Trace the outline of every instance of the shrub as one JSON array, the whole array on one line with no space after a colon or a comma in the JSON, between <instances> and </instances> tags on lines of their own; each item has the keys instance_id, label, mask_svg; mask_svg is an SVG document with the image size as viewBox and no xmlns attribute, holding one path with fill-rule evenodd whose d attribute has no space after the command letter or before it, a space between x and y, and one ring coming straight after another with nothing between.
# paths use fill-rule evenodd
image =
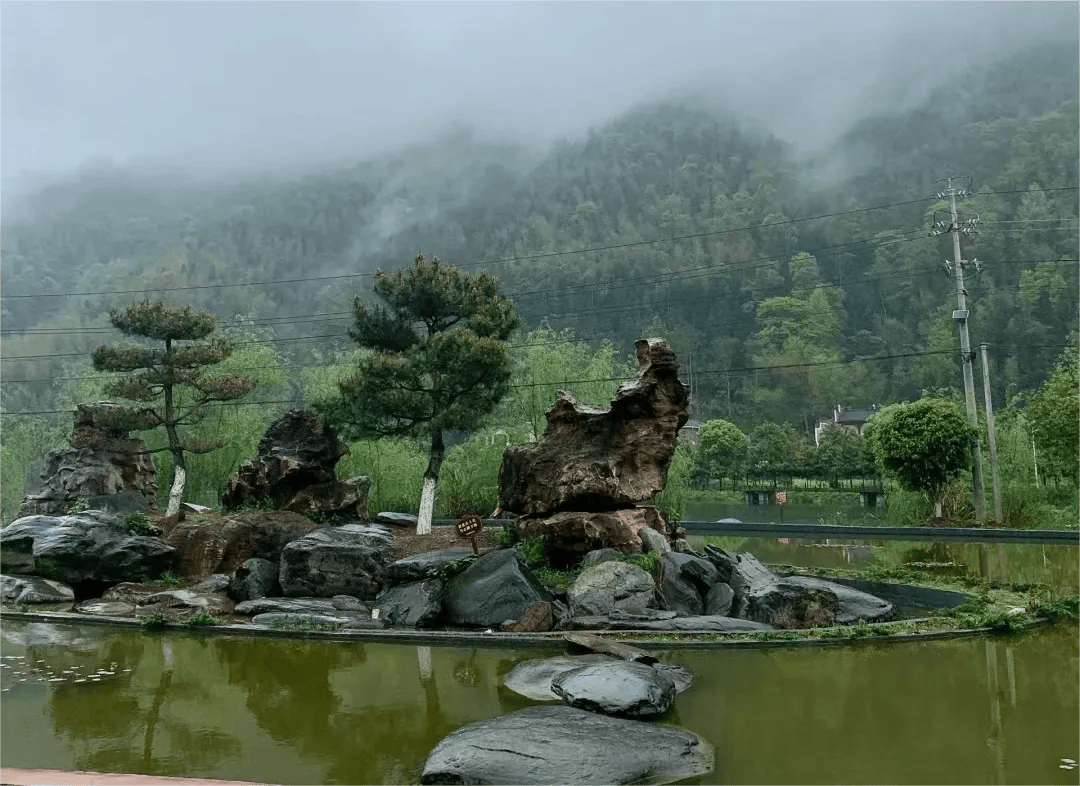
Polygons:
<instances>
[{"instance_id":1,"label":"shrub","mask_svg":"<svg viewBox=\"0 0 1080 786\"><path fill-rule=\"evenodd\" d=\"M213 626L221 624L222 620L206 612L201 612L184 621L183 624L190 627L200 627Z\"/></svg>"},{"instance_id":2,"label":"shrub","mask_svg":"<svg viewBox=\"0 0 1080 786\"><path fill-rule=\"evenodd\" d=\"M86 499L80 498L70 505L68 509L68 514L74 514L84 512L90 509L89 505Z\"/></svg>"},{"instance_id":3,"label":"shrub","mask_svg":"<svg viewBox=\"0 0 1080 786\"><path fill-rule=\"evenodd\" d=\"M172 589L181 589L186 588L187 584L184 578L170 571L162 574L159 580L159 582Z\"/></svg>"},{"instance_id":4,"label":"shrub","mask_svg":"<svg viewBox=\"0 0 1080 786\"><path fill-rule=\"evenodd\" d=\"M521 553L525 559L527 565L531 567L540 566L545 566L548 561L546 550L546 545L544 536L537 536L518 542L516 547Z\"/></svg>"},{"instance_id":5,"label":"shrub","mask_svg":"<svg viewBox=\"0 0 1080 786\"><path fill-rule=\"evenodd\" d=\"M164 629L171 620L165 613L158 612L151 614L141 616L139 619L142 626L148 629Z\"/></svg>"},{"instance_id":6,"label":"shrub","mask_svg":"<svg viewBox=\"0 0 1080 786\"><path fill-rule=\"evenodd\" d=\"M134 536L145 536L158 534L156 528L152 525L148 516L145 512L137 511L125 514L122 519L125 528L128 533Z\"/></svg>"}]
</instances>

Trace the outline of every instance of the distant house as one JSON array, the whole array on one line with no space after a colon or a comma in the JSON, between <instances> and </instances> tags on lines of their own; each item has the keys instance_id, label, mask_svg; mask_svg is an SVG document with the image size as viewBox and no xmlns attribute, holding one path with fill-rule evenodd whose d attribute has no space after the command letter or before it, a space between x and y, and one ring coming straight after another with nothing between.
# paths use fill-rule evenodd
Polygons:
<instances>
[{"instance_id":1,"label":"distant house","mask_svg":"<svg viewBox=\"0 0 1080 786\"><path fill-rule=\"evenodd\" d=\"M678 435L686 444L696 446L698 443L698 433L701 425L701 421L696 419L689 419L683 427L679 430Z\"/></svg>"},{"instance_id":2,"label":"distant house","mask_svg":"<svg viewBox=\"0 0 1080 786\"><path fill-rule=\"evenodd\" d=\"M818 421L815 427L814 436L815 445L819 445L826 428L842 427L853 431L861 437L866 423L873 414L878 411L879 406L875 405L864 408L856 408L847 406L837 405L830 419L826 418Z\"/></svg>"}]
</instances>

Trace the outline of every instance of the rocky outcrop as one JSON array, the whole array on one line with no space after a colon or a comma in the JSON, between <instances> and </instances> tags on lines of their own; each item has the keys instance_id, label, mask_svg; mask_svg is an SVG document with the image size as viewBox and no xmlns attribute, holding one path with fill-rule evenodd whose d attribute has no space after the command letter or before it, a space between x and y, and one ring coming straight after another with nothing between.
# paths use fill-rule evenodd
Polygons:
<instances>
[{"instance_id":1,"label":"rocky outcrop","mask_svg":"<svg viewBox=\"0 0 1080 786\"><path fill-rule=\"evenodd\" d=\"M22 566L21 571L60 581L74 588L78 596L87 597L113 584L134 578L146 580L177 569L178 555L175 549L156 537L130 535L119 517L106 512L90 510L82 513L58 517L34 516L15 521L0 531L0 552L9 560Z\"/></svg>"},{"instance_id":2,"label":"rocky outcrop","mask_svg":"<svg viewBox=\"0 0 1080 786\"><path fill-rule=\"evenodd\" d=\"M684 730L640 721L613 718L566 706L535 706L462 727L441 740L426 760L421 776L421 784L480 783L511 784L599 784L666 783L712 771L714 758L713 747L699 736Z\"/></svg>"},{"instance_id":3,"label":"rocky outcrop","mask_svg":"<svg viewBox=\"0 0 1080 786\"><path fill-rule=\"evenodd\" d=\"M624 553L639 553L643 551L643 541L638 533L646 529L667 538L674 530L662 510L654 506L642 505L636 507L594 512L564 511L546 518L522 517L516 523L518 537L524 539L544 535L548 555L554 564L560 567L576 564L589 552L610 547Z\"/></svg>"},{"instance_id":4,"label":"rocky outcrop","mask_svg":"<svg viewBox=\"0 0 1080 786\"><path fill-rule=\"evenodd\" d=\"M275 509L300 513L317 512L352 516L359 520L367 520L366 499L370 480L363 476L343 481L336 480L334 469L339 459L348 454L348 447L338 440L335 432L312 411L298 409L287 412L267 429L258 446L256 459L244 462L229 480L220 499L224 510L233 510L246 506L271 504Z\"/></svg>"},{"instance_id":5,"label":"rocky outcrop","mask_svg":"<svg viewBox=\"0 0 1080 786\"><path fill-rule=\"evenodd\" d=\"M261 598L237 603L234 609L235 614L249 615L253 616L261 614L274 613L301 615L316 615L339 616L338 612L343 611L335 605L331 599L307 597L309 598ZM357 609L352 611L369 615L371 611Z\"/></svg>"},{"instance_id":6,"label":"rocky outcrop","mask_svg":"<svg viewBox=\"0 0 1080 786\"><path fill-rule=\"evenodd\" d=\"M26 496L16 513L16 518L37 515L63 515L79 500L85 501L91 508L121 512L153 509L156 490L156 471L144 441L129 438L129 431L156 425L143 417L133 414L129 408L105 402L78 405L69 448L50 451L46 456L42 470L40 489Z\"/></svg>"},{"instance_id":7,"label":"rocky outcrop","mask_svg":"<svg viewBox=\"0 0 1080 786\"><path fill-rule=\"evenodd\" d=\"M418 582L430 577L441 569L458 560L472 557L472 549L463 547L455 547L416 554L396 561L389 565L385 573L385 580L388 585L394 585Z\"/></svg>"},{"instance_id":8,"label":"rocky outcrop","mask_svg":"<svg viewBox=\"0 0 1080 786\"><path fill-rule=\"evenodd\" d=\"M649 665L621 660L612 659L608 662L587 664L558 674L551 680L551 690L570 706L610 716L633 718L650 718L667 713L676 692L672 678Z\"/></svg>"},{"instance_id":9,"label":"rocky outcrop","mask_svg":"<svg viewBox=\"0 0 1080 786\"><path fill-rule=\"evenodd\" d=\"M496 549L483 554L468 568L450 581L444 593L443 618L449 624L497 629L505 620L519 620L527 609L539 601L551 602L554 598L527 568L520 552L515 549Z\"/></svg>"},{"instance_id":10,"label":"rocky outcrop","mask_svg":"<svg viewBox=\"0 0 1080 786\"><path fill-rule=\"evenodd\" d=\"M578 403L570 394L560 391L553 407L547 412L548 428L539 442L507 448L501 468L499 505L503 510L531 516L545 516L560 511L596 511L631 506L646 501L665 487L668 465L674 453L677 433L687 420L688 389L678 378L678 357L663 339L641 339L634 343L639 367L635 377L621 386L608 408Z\"/></svg>"},{"instance_id":11,"label":"rocky outcrop","mask_svg":"<svg viewBox=\"0 0 1080 786\"><path fill-rule=\"evenodd\" d=\"M258 512L209 517L190 515L184 520L166 528L162 539L176 548L180 555L182 573L187 581L195 584L216 573L234 573L247 559L258 558L278 563L285 545L321 527L309 519L298 514L283 512L270 515Z\"/></svg>"},{"instance_id":12,"label":"rocky outcrop","mask_svg":"<svg viewBox=\"0 0 1080 786\"><path fill-rule=\"evenodd\" d=\"M655 602L655 584L653 578L641 568L625 562L609 561L597 564L582 571L566 593L572 617L587 616L607 616L617 611L641 615Z\"/></svg>"},{"instance_id":13,"label":"rocky outcrop","mask_svg":"<svg viewBox=\"0 0 1080 786\"><path fill-rule=\"evenodd\" d=\"M675 611L682 616L702 616L705 612L705 598L716 586L727 586L719 584L719 573L716 567L704 559L691 555L670 551L662 555L662 579L658 589L664 608Z\"/></svg>"},{"instance_id":14,"label":"rocky outcrop","mask_svg":"<svg viewBox=\"0 0 1080 786\"><path fill-rule=\"evenodd\" d=\"M284 596L330 597L334 595L352 595L363 600L374 599L385 585L385 570L393 560L394 548L393 536L387 528L381 525L349 524L345 526L321 528L287 544L280 554L279 581Z\"/></svg>"}]
</instances>

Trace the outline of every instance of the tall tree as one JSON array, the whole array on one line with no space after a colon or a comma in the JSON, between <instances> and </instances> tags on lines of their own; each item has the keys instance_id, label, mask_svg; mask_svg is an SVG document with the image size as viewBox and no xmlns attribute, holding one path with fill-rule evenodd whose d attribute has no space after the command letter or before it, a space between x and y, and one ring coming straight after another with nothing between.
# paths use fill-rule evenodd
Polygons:
<instances>
[{"instance_id":1,"label":"tall tree","mask_svg":"<svg viewBox=\"0 0 1080 786\"><path fill-rule=\"evenodd\" d=\"M94 366L98 371L136 372L105 389L111 395L154 405L146 407L129 407L122 413L127 429L139 431L164 426L168 439L167 448L173 458L174 478L166 515L172 518L178 514L186 478L185 453L206 453L225 445L221 440L203 441L180 438L178 428L196 423L205 417L205 404L239 399L251 391L255 384L246 376L203 377L203 369L227 359L232 351L231 343L219 336L203 343L194 343L206 338L217 328L215 318L209 313L195 311L190 307L172 308L159 301L132 304L121 310L110 310L110 322L122 333L164 343L164 348L144 346L121 348L102 345L91 352Z\"/></svg>"},{"instance_id":2,"label":"tall tree","mask_svg":"<svg viewBox=\"0 0 1080 786\"><path fill-rule=\"evenodd\" d=\"M729 421L721 419L713 419L701 424L698 433L699 442L697 454L698 464L711 476L719 477L721 481L725 477L731 478L733 487L736 479L746 468L750 443L748 438L739 428Z\"/></svg>"},{"instance_id":3,"label":"tall tree","mask_svg":"<svg viewBox=\"0 0 1080 786\"><path fill-rule=\"evenodd\" d=\"M1027 410L1027 415L1034 429L1034 437L1039 446L1047 473L1068 479L1075 483L1080 465L1080 421L1077 404L1080 379L1078 371L1077 335L1075 331L1070 338L1069 346L1063 353L1054 372L1031 401Z\"/></svg>"},{"instance_id":4,"label":"tall tree","mask_svg":"<svg viewBox=\"0 0 1080 786\"><path fill-rule=\"evenodd\" d=\"M434 257L419 254L409 271L377 272L374 292L386 305L368 305L358 297L354 300L355 323L349 334L362 347L371 351L362 355L357 372L339 382L340 398L320 405L328 420L349 437L420 436L426 433L430 440L430 455L423 482L416 534L429 534L439 475L445 454L444 432L449 429L468 430L476 428L508 392L512 367L506 341L520 322L510 299L498 293L498 279L485 273L466 274Z\"/></svg>"}]
</instances>

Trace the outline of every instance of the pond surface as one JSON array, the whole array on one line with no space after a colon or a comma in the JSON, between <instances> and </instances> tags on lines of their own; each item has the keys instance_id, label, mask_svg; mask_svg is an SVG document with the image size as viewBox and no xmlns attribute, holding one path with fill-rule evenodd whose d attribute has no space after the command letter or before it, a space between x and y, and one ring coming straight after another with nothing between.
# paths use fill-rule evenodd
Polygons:
<instances>
[{"instance_id":1,"label":"pond surface","mask_svg":"<svg viewBox=\"0 0 1080 786\"><path fill-rule=\"evenodd\" d=\"M254 780L272 783L416 783L428 753L442 737L460 726L530 705L501 686L502 677L519 661L554 654L558 650L440 647L305 640L260 639L6 621L0 634L0 757L6 766L64 768ZM1072 624L1012 636L889 644L869 642L810 648L671 650L661 656L692 668L697 683L678 697L666 722L694 731L716 747L716 770L689 783L906 784L996 783L1077 784L1077 772L1064 759L1079 760L1078 629Z\"/></svg>"},{"instance_id":2,"label":"pond surface","mask_svg":"<svg viewBox=\"0 0 1080 786\"><path fill-rule=\"evenodd\" d=\"M856 524L868 526L887 524L885 508L860 507L858 495L836 493L834 502L830 504L789 503L782 506L774 505L748 505L742 502L692 501L686 503L682 519L689 521L715 521L725 518L736 518L744 522L767 522L791 524Z\"/></svg>"}]
</instances>

